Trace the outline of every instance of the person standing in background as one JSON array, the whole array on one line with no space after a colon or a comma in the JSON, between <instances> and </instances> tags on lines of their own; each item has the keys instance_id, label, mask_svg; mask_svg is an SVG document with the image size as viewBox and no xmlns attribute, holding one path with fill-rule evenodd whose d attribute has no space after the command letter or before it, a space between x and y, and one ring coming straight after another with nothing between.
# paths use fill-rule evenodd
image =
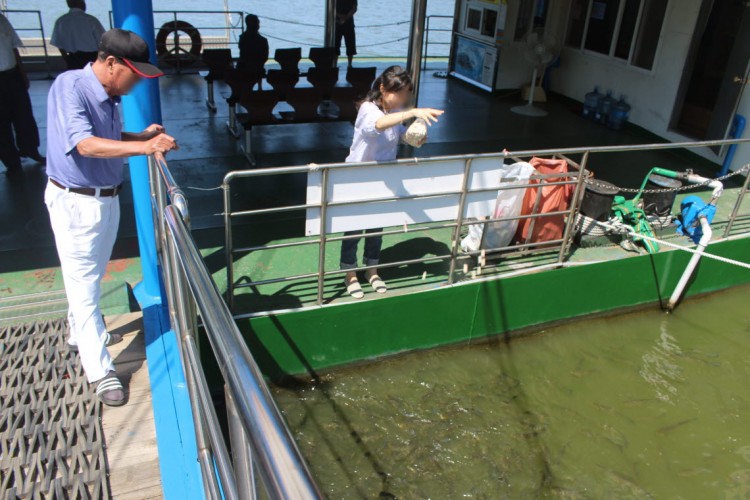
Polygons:
<instances>
[{"instance_id":1,"label":"person standing in background","mask_svg":"<svg viewBox=\"0 0 750 500\"><path fill-rule=\"evenodd\" d=\"M356 47L356 41L354 20L354 16L357 11L357 0L336 0L336 7L335 45L337 51L337 55L341 55L341 49L342 37L346 45L346 52L348 60L348 67L352 67L353 56L357 54Z\"/></svg>"},{"instance_id":2,"label":"person standing in background","mask_svg":"<svg viewBox=\"0 0 750 500\"><path fill-rule=\"evenodd\" d=\"M23 46L22 42L6 17L0 13L0 159L6 167L6 175L10 176L22 173L21 157L28 157L42 164L46 159L39 154L38 149L40 142L38 129L34 116L28 91L29 87L29 80L22 66L18 48Z\"/></svg>"},{"instance_id":3,"label":"person standing in background","mask_svg":"<svg viewBox=\"0 0 750 500\"><path fill-rule=\"evenodd\" d=\"M86 5L84 0L68 0L66 5L70 8L69 12L58 18L55 23L50 41L51 44L58 48L67 65L67 69L82 69L87 63L96 61L99 42L105 30L99 20L93 16L86 13Z\"/></svg>"}]
</instances>

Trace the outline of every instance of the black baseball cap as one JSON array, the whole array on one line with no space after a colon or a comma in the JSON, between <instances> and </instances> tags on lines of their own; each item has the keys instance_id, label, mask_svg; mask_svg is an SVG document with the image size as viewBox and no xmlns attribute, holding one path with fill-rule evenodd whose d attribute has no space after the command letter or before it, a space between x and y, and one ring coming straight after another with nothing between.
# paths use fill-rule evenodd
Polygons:
<instances>
[{"instance_id":1,"label":"black baseball cap","mask_svg":"<svg viewBox=\"0 0 750 500\"><path fill-rule=\"evenodd\" d=\"M117 28L114 28L107 31L102 35L99 46L100 51L120 59L137 74L145 78L156 78L164 74L159 68L151 64L149 59L150 53L148 46L144 40L134 32Z\"/></svg>"}]
</instances>

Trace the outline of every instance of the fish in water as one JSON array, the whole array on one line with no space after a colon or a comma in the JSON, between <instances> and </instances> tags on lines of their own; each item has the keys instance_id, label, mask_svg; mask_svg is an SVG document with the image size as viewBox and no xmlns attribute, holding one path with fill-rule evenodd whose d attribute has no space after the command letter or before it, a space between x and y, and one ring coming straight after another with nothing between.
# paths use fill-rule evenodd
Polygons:
<instances>
[{"instance_id":1,"label":"fish in water","mask_svg":"<svg viewBox=\"0 0 750 500\"><path fill-rule=\"evenodd\" d=\"M681 427L685 425L698 419L698 417L694 417L689 419L684 420L662 427L657 430L657 433L664 435L669 433L676 429Z\"/></svg>"}]
</instances>

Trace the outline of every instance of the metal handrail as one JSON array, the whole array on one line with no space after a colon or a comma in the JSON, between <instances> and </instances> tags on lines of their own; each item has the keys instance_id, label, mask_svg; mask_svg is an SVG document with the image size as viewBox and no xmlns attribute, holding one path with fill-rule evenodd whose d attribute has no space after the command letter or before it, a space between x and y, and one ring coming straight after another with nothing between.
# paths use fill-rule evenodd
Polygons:
<instances>
[{"instance_id":1,"label":"metal handrail","mask_svg":"<svg viewBox=\"0 0 750 500\"><path fill-rule=\"evenodd\" d=\"M173 329L178 336L195 426L198 456L207 498L249 499L256 498L259 488L271 499L316 499L322 497L271 394L269 389L210 273L190 232L187 201L173 177L162 155L156 154L149 160L149 171L158 255L161 261ZM204 329L224 379L232 453L234 460L230 460L200 360L197 336L197 312L201 318ZM256 468L261 479L258 485L254 479Z\"/></svg>"},{"instance_id":2,"label":"metal handrail","mask_svg":"<svg viewBox=\"0 0 750 500\"><path fill-rule=\"evenodd\" d=\"M463 219L467 194L538 186L534 182L544 182L548 180L562 179L558 182L548 182L552 185L571 184L576 185L576 195L563 213L573 220L581 197L577 195L584 185L587 155L580 165L562 155L556 155L566 161L575 169L567 173L544 175L536 175L526 184L520 183L491 189L477 188L468 189L465 183L459 191L455 191L341 202L330 202L325 198L328 190L328 173L334 170L363 168L377 165L382 168L450 160L459 160L464 162L463 180L470 178L472 161L477 158L502 158L505 154L462 155L417 159L408 159L385 162L342 163L323 165L288 167L229 172L224 177L225 254L227 279L227 301L231 310L234 304L234 289L313 277L317 277L317 305L324 306L324 286L326 277L352 271L359 271L377 268L382 269L437 260L450 260L449 285L454 282L456 262L477 254L470 252L458 257L457 252L460 241L458 237L462 227L475 223ZM381 263L376 266L363 266L352 269L325 270L326 245L330 242L348 239L356 236L328 236L325 225L327 208L334 206L350 205L407 199L417 199L460 195L457 221L439 226L454 228L451 254L404 261ZM233 248L231 218L319 207L321 224L320 237L304 243L319 245L317 272L291 277L276 278L239 284L234 284L234 255L240 253ZM321 198L320 203L231 212L231 181L236 178L308 172L312 170L321 170ZM524 254L558 251L560 262L564 259L572 224L566 224L565 236L562 240L550 242L530 242L528 237L524 244L494 249L490 252L480 252L483 254L523 250ZM549 214L532 214L528 216L492 218L477 223L485 223L549 217ZM393 234L390 230L372 234ZM439 228L431 227L426 230Z\"/></svg>"},{"instance_id":3,"label":"metal handrail","mask_svg":"<svg viewBox=\"0 0 750 500\"><path fill-rule=\"evenodd\" d=\"M2 9L0 12L8 18L8 14L35 14L37 19L37 27L25 28L14 27L15 32L22 32L31 31L40 33L41 40L41 44L37 45L24 45L21 49L36 49L41 48L43 51L43 63L49 70L49 57L43 22L42 21L41 11L37 10Z\"/></svg>"},{"instance_id":4,"label":"metal handrail","mask_svg":"<svg viewBox=\"0 0 750 500\"><path fill-rule=\"evenodd\" d=\"M422 63L422 70L427 71L427 63L429 58L428 51L430 45L436 46L434 45L451 46L451 41L431 41L430 36L431 33L452 33L453 31L452 25L450 28L432 28L431 21L433 18L438 19L449 19L453 20L455 16L449 15L428 15L426 18L426 23L424 39L424 45ZM448 58L449 54L442 56L432 56L435 57L441 57Z\"/></svg>"},{"instance_id":5,"label":"metal handrail","mask_svg":"<svg viewBox=\"0 0 750 500\"><path fill-rule=\"evenodd\" d=\"M360 236L327 236L325 225L325 211L328 207L345 204L358 204L441 196L460 196L458 217L455 221L437 225L418 227L414 231L425 231L453 227L451 254L444 256L433 256L401 262L381 263L376 266L358 266L355 271L377 268L385 268L437 260L447 260L451 263L447 282L452 285L457 262L474 256L498 253L528 253L558 251L558 265L563 265L570 250L574 234L574 225L585 187L585 181L588 175L587 167L591 154L655 150L680 149L717 146L750 142L750 138L708 141L591 147L580 147L560 149L527 150L511 152L400 159L392 162L337 163L322 165L291 166L238 171L233 171L226 174L222 185L224 193L225 253L227 280L227 301L233 310L235 289L316 277L318 281L317 306L324 306L323 285L325 277L353 270L326 270L324 264L326 244ZM463 161L465 166L463 180L470 178L472 162L481 159L520 159L534 156L551 156L565 159L576 171L552 176L564 180L549 184L576 184L570 206L564 211L552 215L567 215L562 239L551 242L530 242L528 238L523 244L458 254L461 229L468 225L515 220L531 219L533 224L537 218L549 217L550 213L534 213L525 216L493 218L477 221L465 221L462 216L465 210L466 195L481 192L488 189L467 189L466 183L457 191L374 199L340 202L328 202L325 198L328 188L328 173L335 170L365 168L375 166L390 168L449 161ZM233 212L231 206L231 182L240 178L307 173L315 170L321 171L321 199L319 203L309 203ZM242 217L303 210L312 208L320 208L321 231L319 237L275 245L255 246L235 249L233 243L232 220ZM298 275L235 283L234 276L234 256L239 253L300 245L319 245L318 271ZM739 195L732 216L734 218L749 186L746 179L744 188ZM493 188L492 191L528 187L532 184ZM569 155L581 155L580 164L568 159ZM373 234L387 235L403 232L393 230ZM732 224L726 230L727 236Z\"/></svg>"}]
</instances>

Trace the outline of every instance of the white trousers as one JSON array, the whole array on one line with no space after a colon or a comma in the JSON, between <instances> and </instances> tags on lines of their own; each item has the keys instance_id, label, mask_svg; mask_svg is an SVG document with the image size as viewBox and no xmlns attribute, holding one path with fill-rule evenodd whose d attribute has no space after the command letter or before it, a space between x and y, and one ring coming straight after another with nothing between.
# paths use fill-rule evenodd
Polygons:
<instances>
[{"instance_id":1,"label":"white trousers","mask_svg":"<svg viewBox=\"0 0 750 500\"><path fill-rule=\"evenodd\" d=\"M116 237L120 215L119 199L115 197L98 197L71 193L48 182L45 192L45 203L48 209L60 261L66 295L69 304L68 319L70 330L69 344L78 346L81 362L89 382L95 382L114 369L114 364L106 348L108 334L100 312L101 280L105 273Z\"/></svg>"}]
</instances>

